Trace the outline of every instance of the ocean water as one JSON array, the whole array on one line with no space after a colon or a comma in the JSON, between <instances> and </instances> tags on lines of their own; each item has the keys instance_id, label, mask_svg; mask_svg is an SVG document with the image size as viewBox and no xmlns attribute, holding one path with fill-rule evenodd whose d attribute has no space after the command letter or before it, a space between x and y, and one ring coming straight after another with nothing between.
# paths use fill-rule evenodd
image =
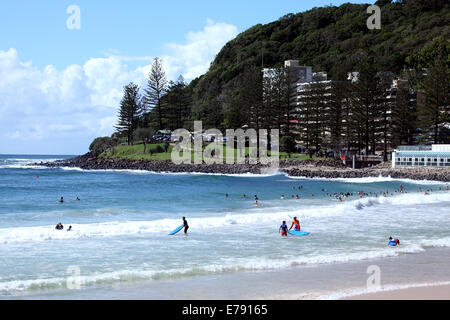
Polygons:
<instances>
[{"instance_id":1,"label":"ocean water","mask_svg":"<svg viewBox=\"0 0 450 320\"><path fill-rule=\"evenodd\" d=\"M122 284L132 284L202 277L223 277L246 272L261 272L271 270L287 270L292 267L323 265L420 253L435 247L450 247L450 193L444 183L425 181L397 180L386 178L344 179L329 180L321 179L291 178L281 174L262 176L250 175L162 174L130 170L114 171L88 171L70 168L49 169L28 164L65 158L69 156L28 156L0 155L0 298L20 297L31 294L44 297L52 291L64 292L70 290L75 276L82 291ZM294 215L300 218L302 229L312 233L307 237L281 238L277 231L283 220L291 221ZM167 234L180 225L182 216L187 217L190 227L188 237L181 233L171 237ZM353 196L341 203L326 194L337 192L351 192ZM388 236L399 237L402 246L396 248L387 247ZM54 230L58 222L74 227L72 232ZM254 207L253 195L259 195L260 207ZM373 194L362 199L357 195L359 191ZM418 191L432 190L430 196ZM404 187L405 193L398 192L400 186ZM389 196L383 197L381 193L388 191ZM59 203L60 197L64 197L65 203ZM291 197L298 194L300 200Z\"/></svg>"}]
</instances>

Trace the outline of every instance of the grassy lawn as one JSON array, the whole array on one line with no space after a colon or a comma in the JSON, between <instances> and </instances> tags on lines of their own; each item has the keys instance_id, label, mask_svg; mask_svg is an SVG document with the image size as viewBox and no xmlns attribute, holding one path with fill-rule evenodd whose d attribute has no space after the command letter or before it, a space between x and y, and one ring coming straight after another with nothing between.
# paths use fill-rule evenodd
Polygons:
<instances>
[{"instance_id":1,"label":"grassy lawn","mask_svg":"<svg viewBox=\"0 0 450 320\"><path fill-rule=\"evenodd\" d=\"M136 160L158 160L162 161L171 160L171 154L174 147L173 146L169 146L168 152L156 153L156 149L159 145L164 150L164 143L159 144L150 144L146 145L146 149L144 153L144 144L138 144L130 146L123 144L117 146L107 151L100 156L104 158ZM309 155L303 154L292 153L290 159L287 153L280 153L280 160L310 160ZM245 151L246 156L250 155L249 154L249 148L246 146ZM312 160L327 160L323 158L319 158L314 156ZM238 151L239 150L235 149L234 152L236 159ZM224 155L226 158L226 149L224 144ZM194 154L192 151L191 158L194 159ZM208 144L204 144L204 149ZM149 150L152 150L152 154L150 154Z\"/></svg>"},{"instance_id":2,"label":"grassy lawn","mask_svg":"<svg viewBox=\"0 0 450 320\"><path fill-rule=\"evenodd\" d=\"M113 148L107 151L100 156L106 158L118 159L141 160L171 160L171 153L174 146L169 146L168 152L156 153L157 145L164 149L164 144L150 144L146 145L146 149L144 153L144 144L139 144L130 146L126 145L120 145ZM150 154L149 150L152 150L152 154Z\"/></svg>"}]
</instances>

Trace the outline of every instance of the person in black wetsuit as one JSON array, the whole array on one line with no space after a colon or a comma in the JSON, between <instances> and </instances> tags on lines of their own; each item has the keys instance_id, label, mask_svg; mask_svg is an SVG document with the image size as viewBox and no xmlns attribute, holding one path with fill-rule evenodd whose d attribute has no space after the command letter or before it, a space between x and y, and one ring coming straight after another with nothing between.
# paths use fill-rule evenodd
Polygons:
<instances>
[{"instance_id":1,"label":"person in black wetsuit","mask_svg":"<svg viewBox=\"0 0 450 320\"><path fill-rule=\"evenodd\" d=\"M58 230L63 230L64 228L65 227L61 224L63 223L58 223L55 229Z\"/></svg>"},{"instance_id":2,"label":"person in black wetsuit","mask_svg":"<svg viewBox=\"0 0 450 320\"><path fill-rule=\"evenodd\" d=\"M185 217L182 218L183 222L184 233L187 235L187 230L188 232L189 227L188 223Z\"/></svg>"}]
</instances>

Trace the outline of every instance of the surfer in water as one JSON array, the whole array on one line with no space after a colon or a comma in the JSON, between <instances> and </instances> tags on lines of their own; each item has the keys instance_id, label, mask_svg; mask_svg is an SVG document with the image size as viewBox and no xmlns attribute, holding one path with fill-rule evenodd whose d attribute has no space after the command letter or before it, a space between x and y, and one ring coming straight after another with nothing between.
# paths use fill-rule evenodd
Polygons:
<instances>
[{"instance_id":1,"label":"surfer in water","mask_svg":"<svg viewBox=\"0 0 450 320\"><path fill-rule=\"evenodd\" d=\"M187 235L187 230L188 232L189 227L188 223L185 217L182 218L183 222L183 226L185 235Z\"/></svg>"},{"instance_id":2,"label":"surfer in water","mask_svg":"<svg viewBox=\"0 0 450 320\"><path fill-rule=\"evenodd\" d=\"M254 196L255 204L257 207L258 203L259 199L257 195Z\"/></svg>"},{"instance_id":3,"label":"surfer in water","mask_svg":"<svg viewBox=\"0 0 450 320\"><path fill-rule=\"evenodd\" d=\"M61 203L64 203L64 198L62 196L59 202Z\"/></svg>"},{"instance_id":4,"label":"surfer in water","mask_svg":"<svg viewBox=\"0 0 450 320\"><path fill-rule=\"evenodd\" d=\"M288 228L286 224L286 221L283 221L283 222L279 229L279 234L280 232L282 237L287 237L288 235Z\"/></svg>"},{"instance_id":5,"label":"surfer in water","mask_svg":"<svg viewBox=\"0 0 450 320\"><path fill-rule=\"evenodd\" d=\"M292 230L292 229L295 225L295 231L301 231L300 223L298 219L296 218L298 217L294 217L294 219L290 228L289 231Z\"/></svg>"},{"instance_id":6,"label":"surfer in water","mask_svg":"<svg viewBox=\"0 0 450 320\"><path fill-rule=\"evenodd\" d=\"M55 229L58 230L63 230L64 228L64 227L61 222L59 223L58 223Z\"/></svg>"}]
</instances>

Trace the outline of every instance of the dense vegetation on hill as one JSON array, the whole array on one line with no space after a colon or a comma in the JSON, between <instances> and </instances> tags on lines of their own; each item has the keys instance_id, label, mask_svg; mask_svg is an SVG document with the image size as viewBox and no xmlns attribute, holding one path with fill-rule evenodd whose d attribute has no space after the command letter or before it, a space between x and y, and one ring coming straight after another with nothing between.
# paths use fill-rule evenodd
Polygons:
<instances>
[{"instance_id":1,"label":"dense vegetation on hill","mask_svg":"<svg viewBox=\"0 0 450 320\"><path fill-rule=\"evenodd\" d=\"M307 149L320 150L340 150L346 145L348 149L375 151L381 142L386 147L406 143L416 143L445 142L450 140L448 127L449 101L450 4L445 0L380 0L375 3L381 8L381 30L370 30L367 26L369 4L346 4L312 9L302 13L285 15L276 21L265 25L257 25L242 33L225 45L217 55L206 74L186 84L182 77L166 86L164 72L157 60L149 76L148 88L142 98L134 91L135 100L128 100L129 110L137 110L142 103L142 113L133 115L121 125L120 136L129 136L128 143L135 138L126 129L151 129L135 139L143 141L155 130L185 128L193 130L193 120L203 120L203 129L216 128L239 128L245 125L255 128L283 128L282 135L291 136L304 142ZM292 107L285 97L290 95L283 89L276 93L272 84L267 88L261 72L262 68L278 68L283 66L284 60L299 60L301 65L313 66L313 72L326 71L330 80L345 81L348 72L361 71L361 81L349 87L337 83L332 87L331 100L327 103L331 108L314 104L317 121L315 127L307 123L299 123L306 131L295 134L289 128L290 118L302 119L302 113L290 114ZM401 77L409 82L404 91L399 88L399 99L392 101L385 100L382 93L388 88L381 74L390 71L391 77ZM344 132L340 120L332 124L335 115L346 111L352 116ZM426 94L420 110L410 103L420 89ZM315 95L324 96L317 86ZM125 92L131 88L138 89L131 84L125 88ZM388 110L394 108L392 117L388 115ZM332 136L324 139L325 130ZM346 133L346 142L339 138ZM384 113L382 121L375 119ZM276 104L274 94L280 96ZM313 108L302 111L309 114ZM280 78L280 88L285 81Z\"/></svg>"},{"instance_id":2,"label":"dense vegetation on hill","mask_svg":"<svg viewBox=\"0 0 450 320\"><path fill-rule=\"evenodd\" d=\"M203 113L208 113L211 101L222 100L226 97L236 94L239 84L239 78L249 66L261 67L263 62L265 67L281 66L284 60L293 59L299 60L302 65L313 66L314 71L327 71L332 80L340 80L348 72L354 71L357 63L361 56L368 54L372 56L380 71L391 71L398 75L406 67L415 67L416 60L412 59L413 55L436 37L441 36L448 40L450 33L450 6L447 0L406 0L395 2L386 0L376 2L381 8L382 26L381 30L369 30L366 23L369 16L366 12L367 4L344 4L338 7L334 6L315 8L303 13L289 14L274 22L264 25L257 25L242 33L224 46L205 75L192 82L190 86L194 92L193 99L199 110L195 110L197 117Z\"/></svg>"}]
</instances>

